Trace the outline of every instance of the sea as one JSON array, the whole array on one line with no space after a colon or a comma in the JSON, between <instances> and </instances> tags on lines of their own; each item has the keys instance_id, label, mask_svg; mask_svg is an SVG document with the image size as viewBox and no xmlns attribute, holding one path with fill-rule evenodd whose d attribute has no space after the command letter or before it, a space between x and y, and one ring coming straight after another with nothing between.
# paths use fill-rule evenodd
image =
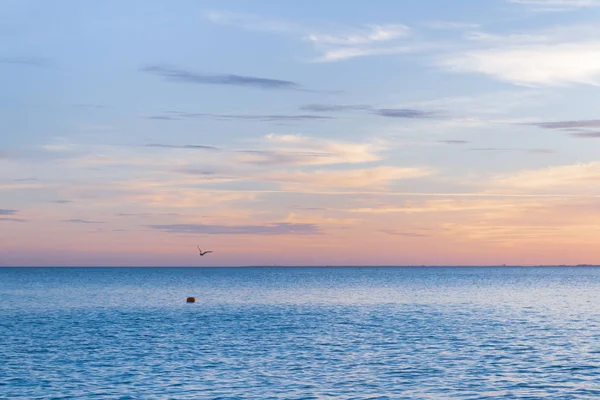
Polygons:
<instances>
[{"instance_id":1,"label":"sea","mask_svg":"<svg viewBox=\"0 0 600 400\"><path fill-rule=\"evenodd\" d=\"M174 268L81 268L0 268L0 399L600 399L600 267L472 267ZM186 303L186 297L196 297L196 303Z\"/></svg>"}]
</instances>

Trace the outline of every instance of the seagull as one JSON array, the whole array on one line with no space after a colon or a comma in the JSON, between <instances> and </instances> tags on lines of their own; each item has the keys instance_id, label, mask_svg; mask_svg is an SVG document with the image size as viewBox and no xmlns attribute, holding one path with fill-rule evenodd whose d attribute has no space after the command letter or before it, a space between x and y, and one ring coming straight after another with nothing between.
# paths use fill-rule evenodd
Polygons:
<instances>
[{"instance_id":1,"label":"seagull","mask_svg":"<svg viewBox=\"0 0 600 400\"><path fill-rule=\"evenodd\" d=\"M199 255L202 256L203 256L208 253L212 253L214 251L204 251L204 252L199 248L201 247L197 246L199 251Z\"/></svg>"}]
</instances>

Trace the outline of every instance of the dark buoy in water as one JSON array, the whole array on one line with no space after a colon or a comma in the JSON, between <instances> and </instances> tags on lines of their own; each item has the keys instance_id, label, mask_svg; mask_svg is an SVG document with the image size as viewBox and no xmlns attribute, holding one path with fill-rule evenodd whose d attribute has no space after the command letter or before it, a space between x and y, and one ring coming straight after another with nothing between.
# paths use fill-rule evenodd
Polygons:
<instances>
[{"instance_id":1,"label":"dark buoy in water","mask_svg":"<svg viewBox=\"0 0 600 400\"><path fill-rule=\"evenodd\" d=\"M196 299L193 297L188 297L186 301L188 303L195 303Z\"/></svg>"}]
</instances>

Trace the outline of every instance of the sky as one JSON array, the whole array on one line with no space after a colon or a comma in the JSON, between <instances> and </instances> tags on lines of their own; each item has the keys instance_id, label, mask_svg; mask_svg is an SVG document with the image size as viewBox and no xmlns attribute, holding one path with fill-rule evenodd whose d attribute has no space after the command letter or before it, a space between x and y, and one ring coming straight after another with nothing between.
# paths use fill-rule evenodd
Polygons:
<instances>
[{"instance_id":1,"label":"sky","mask_svg":"<svg viewBox=\"0 0 600 400\"><path fill-rule=\"evenodd\" d=\"M164 266L479 265L600 264L600 0L435 0L313 1L291 2L256 0L103 0L1 0L0 15L0 266ZM199 258L196 245L215 252Z\"/></svg>"}]
</instances>

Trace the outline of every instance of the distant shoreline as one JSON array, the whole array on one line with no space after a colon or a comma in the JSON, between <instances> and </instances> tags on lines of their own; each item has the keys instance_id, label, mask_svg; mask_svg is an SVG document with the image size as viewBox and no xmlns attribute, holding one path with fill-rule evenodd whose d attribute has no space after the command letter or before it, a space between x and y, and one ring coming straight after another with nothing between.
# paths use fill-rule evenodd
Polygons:
<instances>
[{"instance_id":1,"label":"distant shoreline","mask_svg":"<svg viewBox=\"0 0 600 400\"><path fill-rule=\"evenodd\" d=\"M137 266L62 266L58 265L52 266L9 266L11 265L0 266L0 268L195 268L216 269L221 268L226 269L239 268L237 269L254 268L265 268L275 269L298 268L314 269L319 268L337 268L341 269L346 268L435 268L596 268L600 266L596 264L578 264L570 265L566 264L554 265L510 265L505 265L327 265L313 266L291 265L258 265L236 266L148 266L141 265Z\"/></svg>"}]
</instances>

